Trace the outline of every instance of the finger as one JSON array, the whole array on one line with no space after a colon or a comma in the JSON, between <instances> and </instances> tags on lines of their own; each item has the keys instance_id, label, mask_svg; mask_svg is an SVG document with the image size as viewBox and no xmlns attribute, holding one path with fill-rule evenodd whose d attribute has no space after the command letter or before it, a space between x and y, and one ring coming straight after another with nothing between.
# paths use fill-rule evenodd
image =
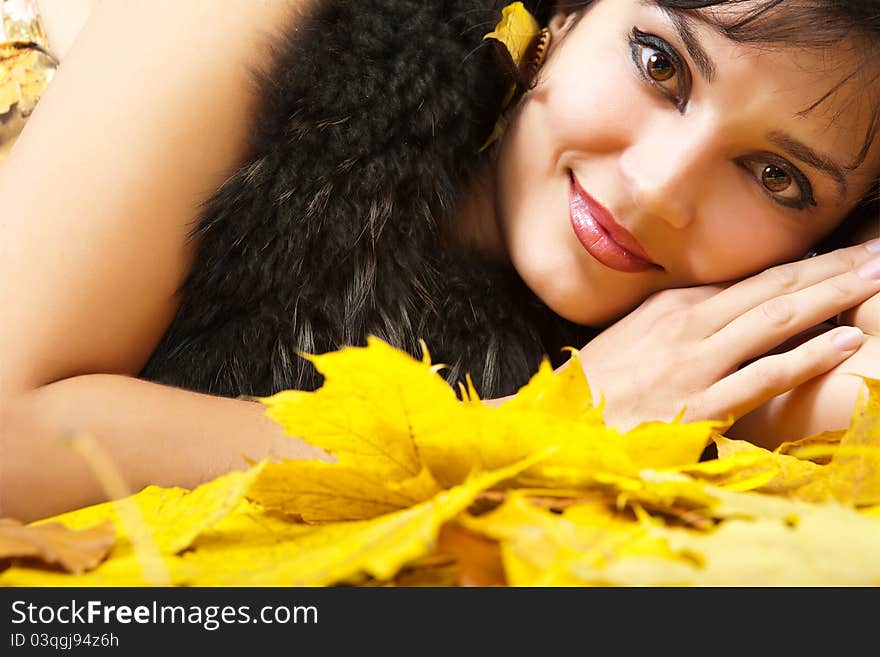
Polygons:
<instances>
[{"instance_id":1,"label":"finger","mask_svg":"<svg viewBox=\"0 0 880 657\"><path fill-rule=\"evenodd\" d=\"M780 354L764 357L720 380L703 393L700 400L700 415L707 418L726 419L728 412L738 419L773 398L797 387L837 366L858 351L865 338L864 334L856 327L838 327L806 342L793 350Z\"/></svg>"},{"instance_id":2,"label":"finger","mask_svg":"<svg viewBox=\"0 0 880 657\"><path fill-rule=\"evenodd\" d=\"M808 259L776 266L756 275L740 281L699 304L700 316L706 318L705 335L711 335L747 311L774 297L804 289L824 280L855 270L880 254L880 239L863 244L838 250Z\"/></svg>"},{"instance_id":3,"label":"finger","mask_svg":"<svg viewBox=\"0 0 880 657\"><path fill-rule=\"evenodd\" d=\"M769 299L731 322L705 341L710 352L723 354L730 365L738 364L767 352L793 336L834 317L841 312L865 300L880 291L880 258L865 263L857 272L849 272L820 282L799 291Z\"/></svg>"}]
</instances>

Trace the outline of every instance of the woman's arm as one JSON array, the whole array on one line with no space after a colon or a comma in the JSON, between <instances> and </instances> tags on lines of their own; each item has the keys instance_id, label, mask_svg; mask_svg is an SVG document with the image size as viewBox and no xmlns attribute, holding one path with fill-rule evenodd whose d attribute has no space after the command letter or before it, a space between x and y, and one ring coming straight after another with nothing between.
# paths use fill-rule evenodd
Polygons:
<instances>
[{"instance_id":1,"label":"woman's arm","mask_svg":"<svg viewBox=\"0 0 880 657\"><path fill-rule=\"evenodd\" d=\"M880 380L880 337L868 335L858 352L830 371L770 400L736 422L725 434L731 438L746 440L771 450L783 442L799 439L826 431L844 429L849 426L858 395L864 384L855 374Z\"/></svg>"},{"instance_id":2,"label":"woman's arm","mask_svg":"<svg viewBox=\"0 0 880 657\"><path fill-rule=\"evenodd\" d=\"M38 0L42 23L52 54L59 60L63 62L71 48L77 35L88 20L89 15L97 8L100 0Z\"/></svg>"},{"instance_id":3,"label":"woman's arm","mask_svg":"<svg viewBox=\"0 0 880 657\"><path fill-rule=\"evenodd\" d=\"M836 324L858 327L869 337L854 355L830 371L770 400L742 418L727 431L728 437L747 440L772 450L783 441L794 440L827 431L843 429L849 426L853 409L863 383L854 374L880 379L880 294L876 294L869 299L838 315ZM854 236L854 243L861 243L880 236L880 221L865 223ZM783 346L783 349L792 348L803 342L806 337L834 328L833 324L827 323L816 327L795 341Z\"/></svg>"},{"instance_id":4,"label":"woman's arm","mask_svg":"<svg viewBox=\"0 0 880 657\"><path fill-rule=\"evenodd\" d=\"M258 459L279 445L278 431L260 420L253 402L220 399L134 380L161 337L179 305L173 294L192 262L195 246L184 241L201 204L245 157L250 121L257 103L249 71L267 62L269 35L291 22L310 0L151 0L115 0L99 4L81 32L0 171L0 309L0 514L30 519L102 499L93 477L56 438L71 428L91 434L104 445L134 489L150 482L190 485L242 463L242 453ZM253 419L254 439L247 429Z\"/></svg>"},{"instance_id":5,"label":"woman's arm","mask_svg":"<svg viewBox=\"0 0 880 657\"><path fill-rule=\"evenodd\" d=\"M150 484L192 488L223 473L248 466L246 459L257 460L270 456L289 458L328 458L326 454L304 442L285 435L278 424L268 419L260 403L201 394L120 375L90 374L57 381L6 401L0 427L0 515L29 521L105 500L105 492L83 458L64 439L83 432L96 440L122 474L132 493Z\"/></svg>"}]
</instances>

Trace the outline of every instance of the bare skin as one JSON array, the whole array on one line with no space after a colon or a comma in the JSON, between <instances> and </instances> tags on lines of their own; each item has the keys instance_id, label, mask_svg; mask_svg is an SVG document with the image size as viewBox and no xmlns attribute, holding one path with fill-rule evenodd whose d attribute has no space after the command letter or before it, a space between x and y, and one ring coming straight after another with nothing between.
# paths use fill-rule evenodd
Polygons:
<instances>
[{"instance_id":1,"label":"bare skin","mask_svg":"<svg viewBox=\"0 0 880 657\"><path fill-rule=\"evenodd\" d=\"M31 520L103 500L105 495L90 469L60 440L78 431L92 436L106 450L133 491L149 484L194 486L229 470L247 467L246 457L327 458L322 452L284 435L255 402L209 396L136 379L177 309L173 291L192 263L193 251L183 238L198 213L198 206L246 156L246 137L255 99L246 69L265 61L264 36L283 25L291 26L309 0L224 0L222 14L211 1L117 0L99 5L63 56L61 68L1 171L0 307L6 309L0 335L0 514ZM854 283L842 262L817 272L814 265L794 266L820 286L840 276ZM808 363L814 374L834 369L827 348ZM861 287L836 306L838 313L869 297L866 286ZM728 295L728 313L747 315L749 305ZM806 316L775 332L780 341L796 333ZM764 286L751 305L780 294L780 289ZM630 326L658 310L656 303L630 316ZM681 334L679 349L707 337ZM786 385L803 380L805 366ZM868 343L847 362L856 362ZM766 389L766 401L779 391Z\"/></svg>"},{"instance_id":2,"label":"bare skin","mask_svg":"<svg viewBox=\"0 0 880 657\"><path fill-rule=\"evenodd\" d=\"M151 483L192 487L225 471L248 466L245 457L259 459L273 454L306 458L320 455L301 441L291 440L263 416L260 404L219 398L153 384L135 379L176 311L175 288L192 262L193 250L184 240L200 204L243 159L255 98L248 70L266 60L265 38L307 6L305 0L226 0L220 13L213 2L115 0L100 5L76 39L57 74L0 171L0 231L0 306L6 309L0 331L0 515L33 519L104 499L99 483L78 457L61 440L73 430L91 434L110 455L133 491Z\"/></svg>"},{"instance_id":3,"label":"bare skin","mask_svg":"<svg viewBox=\"0 0 880 657\"><path fill-rule=\"evenodd\" d=\"M64 61L76 38L90 17L102 0L38 0L38 4L44 29L53 54L60 61Z\"/></svg>"}]
</instances>

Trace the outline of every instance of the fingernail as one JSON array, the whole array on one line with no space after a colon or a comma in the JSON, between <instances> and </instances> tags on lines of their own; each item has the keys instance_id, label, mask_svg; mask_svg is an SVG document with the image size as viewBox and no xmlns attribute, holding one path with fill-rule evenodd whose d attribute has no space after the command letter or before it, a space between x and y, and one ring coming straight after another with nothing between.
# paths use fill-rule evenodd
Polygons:
<instances>
[{"instance_id":1,"label":"fingernail","mask_svg":"<svg viewBox=\"0 0 880 657\"><path fill-rule=\"evenodd\" d=\"M865 244L865 248L872 254L880 254L880 238L878 238L870 241Z\"/></svg>"},{"instance_id":2,"label":"fingernail","mask_svg":"<svg viewBox=\"0 0 880 657\"><path fill-rule=\"evenodd\" d=\"M840 351L850 351L856 349L862 345L864 338L863 332L858 327L844 327L835 329L831 337L832 342Z\"/></svg>"},{"instance_id":3,"label":"fingernail","mask_svg":"<svg viewBox=\"0 0 880 657\"><path fill-rule=\"evenodd\" d=\"M880 279L880 258L876 258L865 263L857 270L857 274L864 279L875 280Z\"/></svg>"}]
</instances>

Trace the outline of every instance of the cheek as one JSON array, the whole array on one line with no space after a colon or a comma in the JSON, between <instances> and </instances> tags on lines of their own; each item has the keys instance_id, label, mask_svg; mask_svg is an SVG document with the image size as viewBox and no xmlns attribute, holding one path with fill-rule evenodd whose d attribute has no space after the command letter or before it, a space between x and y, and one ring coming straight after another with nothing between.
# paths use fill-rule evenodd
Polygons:
<instances>
[{"instance_id":1,"label":"cheek","mask_svg":"<svg viewBox=\"0 0 880 657\"><path fill-rule=\"evenodd\" d=\"M618 46L613 52L599 52L577 61L570 57L561 58L547 72L529 100L540 107L541 118L559 149L576 148L583 152L598 153L615 151L626 144L633 126L638 126L646 108L639 95L638 82L626 65L627 61Z\"/></svg>"},{"instance_id":2,"label":"cheek","mask_svg":"<svg viewBox=\"0 0 880 657\"><path fill-rule=\"evenodd\" d=\"M705 284L738 279L753 275L771 266L801 257L813 241L807 228L796 220L784 218L765 202L740 192L736 198L720 196L702 211L700 221L695 224L689 238L689 248L684 249L682 268L694 284Z\"/></svg>"}]
</instances>

